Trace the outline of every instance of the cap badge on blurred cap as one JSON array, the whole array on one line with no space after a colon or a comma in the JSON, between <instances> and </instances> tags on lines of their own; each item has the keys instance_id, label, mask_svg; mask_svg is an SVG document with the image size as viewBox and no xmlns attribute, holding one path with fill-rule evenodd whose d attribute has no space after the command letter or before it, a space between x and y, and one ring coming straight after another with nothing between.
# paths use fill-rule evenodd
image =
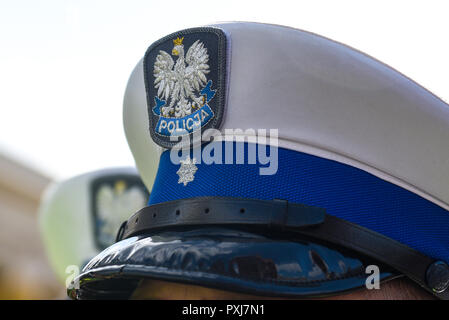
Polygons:
<instances>
[{"instance_id":1,"label":"cap badge on blurred cap","mask_svg":"<svg viewBox=\"0 0 449 320\"><path fill-rule=\"evenodd\" d=\"M194 176L196 172L198 169L196 165L196 158L190 159L190 157L185 158L187 159L181 160L180 161L181 165L177 173L179 177L178 183L183 183L185 187L189 182L193 181L195 177Z\"/></svg>"},{"instance_id":2,"label":"cap badge on blurred cap","mask_svg":"<svg viewBox=\"0 0 449 320\"><path fill-rule=\"evenodd\" d=\"M184 30L168 36L156 42L150 46L145 55L144 62L145 83L147 94L147 102L151 136L156 143L163 147L170 148L179 140L169 138L190 135L199 130L204 130L208 128L218 128L221 123L225 101L226 39L225 34L220 29L207 27Z\"/></svg>"},{"instance_id":3,"label":"cap badge on blurred cap","mask_svg":"<svg viewBox=\"0 0 449 320\"><path fill-rule=\"evenodd\" d=\"M138 210L145 206L149 196L145 187L141 181L137 176L125 175L110 176L100 177L92 182L91 189L91 203L94 225L94 237L98 249L102 250L110 245L114 244L116 234L122 222L127 219Z\"/></svg>"}]
</instances>

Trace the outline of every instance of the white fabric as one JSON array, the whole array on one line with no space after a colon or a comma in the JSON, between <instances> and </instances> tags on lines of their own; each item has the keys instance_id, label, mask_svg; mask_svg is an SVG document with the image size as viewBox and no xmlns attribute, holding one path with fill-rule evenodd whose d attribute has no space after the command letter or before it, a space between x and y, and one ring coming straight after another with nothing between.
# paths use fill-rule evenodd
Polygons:
<instances>
[{"instance_id":1,"label":"white fabric","mask_svg":"<svg viewBox=\"0 0 449 320\"><path fill-rule=\"evenodd\" d=\"M124 101L123 117L125 134L139 172L142 180L150 192L152 188L157 171L160 155L162 152L162 148L155 144L150 136L149 127L149 119L148 115L145 89L143 71L143 60L140 60L130 76L125 92Z\"/></svg>"},{"instance_id":2,"label":"white fabric","mask_svg":"<svg viewBox=\"0 0 449 320\"><path fill-rule=\"evenodd\" d=\"M224 30L230 40L230 61L227 105L221 129L279 128L279 146L331 159L357 167L422 196L448 210L449 207L449 106L425 89L391 68L368 56L349 47L311 33L280 26L251 23L228 23L215 25ZM139 170L144 177L147 173L149 157L145 151L150 149L147 108L145 97L141 62L129 81L136 82L139 89L135 92L139 102L130 107L125 103L125 130Z\"/></svg>"}]
</instances>

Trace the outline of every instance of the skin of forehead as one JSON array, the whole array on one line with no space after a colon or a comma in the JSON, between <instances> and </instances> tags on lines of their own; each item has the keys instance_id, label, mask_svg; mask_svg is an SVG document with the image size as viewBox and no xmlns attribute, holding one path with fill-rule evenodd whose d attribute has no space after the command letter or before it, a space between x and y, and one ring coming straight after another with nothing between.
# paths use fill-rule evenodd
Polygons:
<instances>
[{"instance_id":1,"label":"skin of forehead","mask_svg":"<svg viewBox=\"0 0 449 320\"><path fill-rule=\"evenodd\" d=\"M148 299L165 300L244 300L286 299L286 298L258 296L210 288L194 285L163 281L146 279L141 281L138 287L133 294L131 299L142 300ZM426 300L435 299L432 295L419 288L406 279L396 279L382 284L380 290L372 290L362 289L350 293L319 299L324 300Z\"/></svg>"}]
</instances>

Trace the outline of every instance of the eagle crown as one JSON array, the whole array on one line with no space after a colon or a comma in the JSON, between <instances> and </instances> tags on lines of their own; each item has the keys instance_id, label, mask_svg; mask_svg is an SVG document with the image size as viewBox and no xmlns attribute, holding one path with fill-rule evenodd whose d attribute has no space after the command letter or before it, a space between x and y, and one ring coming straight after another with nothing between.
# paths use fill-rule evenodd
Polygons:
<instances>
[{"instance_id":1,"label":"eagle crown","mask_svg":"<svg viewBox=\"0 0 449 320\"><path fill-rule=\"evenodd\" d=\"M173 43L175 46L182 45L182 41L184 40L184 37L181 38L177 37L177 38L173 40Z\"/></svg>"},{"instance_id":2,"label":"eagle crown","mask_svg":"<svg viewBox=\"0 0 449 320\"><path fill-rule=\"evenodd\" d=\"M180 38L179 37L173 40L174 47L172 50L172 55L181 57L182 59L178 61L179 62L177 64L179 69L179 64L182 63L184 55L184 46L182 43L184 37Z\"/></svg>"}]
</instances>

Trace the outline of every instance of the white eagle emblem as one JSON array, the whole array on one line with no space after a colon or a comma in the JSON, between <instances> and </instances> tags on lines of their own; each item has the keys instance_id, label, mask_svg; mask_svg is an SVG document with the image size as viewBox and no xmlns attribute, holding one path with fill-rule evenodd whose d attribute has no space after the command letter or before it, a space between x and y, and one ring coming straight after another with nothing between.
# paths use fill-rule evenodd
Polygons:
<instances>
[{"instance_id":1,"label":"white eagle emblem","mask_svg":"<svg viewBox=\"0 0 449 320\"><path fill-rule=\"evenodd\" d=\"M184 46L182 43L184 37L178 38L173 41L174 46L172 50L172 56L178 56L176 64L170 54L160 49L155 61L153 74L155 79L154 82L155 89L158 89L157 94L160 99L168 102L161 109L161 114L165 117L176 118L180 118L190 114L203 106L205 102L205 97L197 94L207 82L206 75L210 72L208 63L209 56L203 43L198 40L193 43L188 50L186 56L184 56Z\"/></svg>"}]
</instances>

